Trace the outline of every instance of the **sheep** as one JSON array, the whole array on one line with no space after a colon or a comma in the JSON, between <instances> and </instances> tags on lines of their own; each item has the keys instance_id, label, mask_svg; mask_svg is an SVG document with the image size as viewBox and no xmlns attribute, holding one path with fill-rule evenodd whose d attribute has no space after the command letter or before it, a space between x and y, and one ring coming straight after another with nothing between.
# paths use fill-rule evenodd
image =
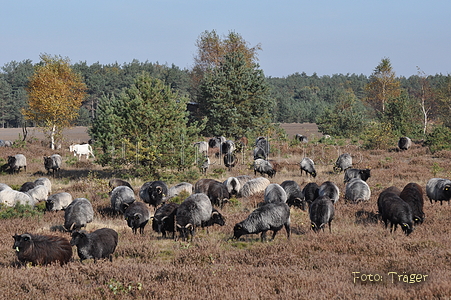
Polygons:
<instances>
[{"instance_id":1,"label":"sheep","mask_svg":"<svg viewBox=\"0 0 451 300\"><path fill-rule=\"evenodd\" d=\"M115 188L114 188L111 194L110 200L113 211L116 212L123 214L124 213L126 208L136 200L135 197L134 191L130 188L126 186L119 186Z\"/></svg>"},{"instance_id":2,"label":"sheep","mask_svg":"<svg viewBox=\"0 0 451 300\"><path fill-rule=\"evenodd\" d=\"M56 175L54 174L59 172L62 165L62 157L58 154L54 154L50 156L44 156L44 166L47 172L47 174L50 174L50 170L52 170L52 175L54 176Z\"/></svg>"},{"instance_id":3,"label":"sheep","mask_svg":"<svg viewBox=\"0 0 451 300\"><path fill-rule=\"evenodd\" d=\"M221 153L224 154L230 154L234 152L236 148L235 143L231 140L225 140L221 145Z\"/></svg>"},{"instance_id":4,"label":"sheep","mask_svg":"<svg viewBox=\"0 0 451 300\"><path fill-rule=\"evenodd\" d=\"M391 186L385 189L379 194L377 202L378 208L378 213L380 218L381 216L382 204L385 200L385 195L389 193L391 193L398 196L400 195L401 191L400 189L394 186Z\"/></svg>"},{"instance_id":5,"label":"sheep","mask_svg":"<svg viewBox=\"0 0 451 300\"><path fill-rule=\"evenodd\" d=\"M357 203L361 201L367 201L370 199L371 195L371 191L367 183L364 181L358 178L353 178L346 184L345 193L345 199L350 201L353 203Z\"/></svg>"},{"instance_id":6,"label":"sheep","mask_svg":"<svg viewBox=\"0 0 451 300\"><path fill-rule=\"evenodd\" d=\"M256 234L261 233L261 240L263 243L266 239L266 234L269 229L273 231L272 239L274 239L278 231L283 227L285 227L287 234L287 239L290 239L290 209L286 203L280 202L268 203L256 209L244 220L238 223L234 227L234 238L239 239L242 235L249 234Z\"/></svg>"},{"instance_id":7,"label":"sheep","mask_svg":"<svg viewBox=\"0 0 451 300\"><path fill-rule=\"evenodd\" d=\"M108 183L110 190L110 195L114 188L115 188L119 186L124 186L129 187L133 192L134 190L130 183L124 180L117 178L112 178L114 179L110 179Z\"/></svg>"},{"instance_id":8,"label":"sheep","mask_svg":"<svg viewBox=\"0 0 451 300\"><path fill-rule=\"evenodd\" d=\"M317 198L319 197L319 186L314 182L310 182L312 183L308 183L303 189L302 192L304 196L304 198L310 208L311 203Z\"/></svg>"},{"instance_id":9,"label":"sheep","mask_svg":"<svg viewBox=\"0 0 451 300\"><path fill-rule=\"evenodd\" d=\"M65 210L69 204L73 201L73 198L71 194L66 192L62 192L60 193L54 194L48 197L46 201L46 210L49 211L54 211Z\"/></svg>"},{"instance_id":10,"label":"sheep","mask_svg":"<svg viewBox=\"0 0 451 300\"><path fill-rule=\"evenodd\" d=\"M186 194L191 195L193 192L194 187L193 186L191 183L186 182L182 182L168 189L167 199L174 197L178 195L183 192L188 193Z\"/></svg>"},{"instance_id":11,"label":"sheep","mask_svg":"<svg viewBox=\"0 0 451 300\"><path fill-rule=\"evenodd\" d=\"M257 193L264 191L266 188L270 183L270 181L266 178L262 177L258 177L248 181L244 184L239 192L238 196L241 197L249 197Z\"/></svg>"},{"instance_id":12,"label":"sheep","mask_svg":"<svg viewBox=\"0 0 451 300\"><path fill-rule=\"evenodd\" d=\"M10 189L12 188L7 185L8 184L0 183L0 184L0 192L4 190Z\"/></svg>"},{"instance_id":13,"label":"sheep","mask_svg":"<svg viewBox=\"0 0 451 300\"><path fill-rule=\"evenodd\" d=\"M215 137L210 139L208 143L209 147L212 148L220 148L222 144L222 143L226 141L226 138L222 136L218 136L220 137Z\"/></svg>"},{"instance_id":14,"label":"sheep","mask_svg":"<svg viewBox=\"0 0 451 300\"><path fill-rule=\"evenodd\" d=\"M276 183L271 183L266 187L264 195L264 202L266 203L270 203L281 202L286 203L288 198L286 193L282 186Z\"/></svg>"},{"instance_id":15,"label":"sheep","mask_svg":"<svg viewBox=\"0 0 451 300\"><path fill-rule=\"evenodd\" d=\"M400 150L407 150L411 147L412 143L411 139L408 137L401 137L398 142L398 146Z\"/></svg>"},{"instance_id":16,"label":"sheep","mask_svg":"<svg viewBox=\"0 0 451 300\"><path fill-rule=\"evenodd\" d=\"M435 202L440 201L441 206L442 205L444 201L448 201L448 204L450 204L451 194L451 180L442 178L432 178L427 182L426 187L426 192L428 198L429 198L431 205L433 199Z\"/></svg>"},{"instance_id":17,"label":"sheep","mask_svg":"<svg viewBox=\"0 0 451 300\"><path fill-rule=\"evenodd\" d=\"M37 201L32 198L29 194L14 190L9 187L5 188L1 191L0 192L0 202L9 207L13 207L17 204L25 205L29 205L33 207L38 203Z\"/></svg>"},{"instance_id":18,"label":"sheep","mask_svg":"<svg viewBox=\"0 0 451 300\"><path fill-rule=\"evenodd\" d=\"M12 147L13 143L12 141L8 140L0 140L0 147Z\"/></svg>"},{"instance_id":19,"label":"sheep","mask_svg":"<svg viewBox=\"0 0 451 300\"><path fill-rule=\"evenodd\" d=\"M309 217L311 221L311 227L314 232L317 232L322 229L324 231L325 224L328 224L329 228L329 232L331 233L331 223L334 218L335 210L333 200L326 195L323 195L314 200L311 205L309 209Z\"/></svg>"},{"instance_id":20,"label":"sheep","mask_svg":"<svg viewBox=\"0 0 451 300\"><path fill-rule=\"evenodd\" d=\"M162 237L165 238L166 236L166 232L172 232L172 237L174 240L175 234L175 216L177 212L179 205L178 203L171 202L163 205L158 208L155 212L153 217L151 217L152 221L152 229L158 233L162 233Z\"/></svg>"},{"instance_id":21,"label":"sheep","mask_svg":"<svg viewBox=\"0 0 451 300\"><path fill-rule=\"evenodd\" d=\"M307 176L308 174L311 175L314 179L317 175L315 168L315 165L312 159L308 158L309 157L304 157L301 161L300 163L301 177L303 173L303 170L306 174Z\"/></svg>"},{"instance_id":22,"label":"sheep","mask_svg":"<svg viewBox=\"0 0 451 300\"><path fill-rule=\"evenodd\" d=\"M250 176L246 175L239 175L241 176L233 177L228 177L223 183L226 187L229 193L230 197L238 195L239 192L243 184L252 179Z\"/></svg>"},{"instance_id":23,"label":"sheep","mask_svg":"<svg viewBox=\"0 0 451 300\"><path fill-rule=\"evenodd\" d=\"M37 202L43 201L47 200L49 193L47 187L43 185L37 185L32 189L28 190L27 193Z\"/></svg>"},{"instance_id":24,"label":"sheep","mask_svg":"<svg viewBox=\"0 0 451 300\"><path fill-rule=\"evenodd\" d=\"M352 167L352 156L348 153L342 153L337 159L333 168L334 171L337 172L341 172Z\"/></svg>"},{"instance_id":25,"label":"sheep","mask_svg":"<svg viewBox=\"0 0 451 300\"><path fill-rule=\"evenodd\" d=\"M34 180L36 181L33 182L37 185L43 185L47 188L49 195L51 194L52 190L52 186L51 182L48 178L44 177Z\"/></svg>"},{"instance_id":26,"label":"sheep","mask_svg":"<svg viewBox=\"0 0 451 300\"><path fill-rule=\"evenodd\" d=\"M258 159L262 159L266 160L267 159L267 155L264 149L257 147L255 147L253 151L253 154L254 160Z\"/></svg>"},{"instance_id":27,"label":"sheep","mask_svg":"<svg viewBox=\"0 0 451 300\"><path fill-rule=\"evenodd\" d=\"M63 227L68 231L71 232L74 230L78 230L85 226L93 220L94 213L92 205L88 199L84 198L76 198L66 207L64 219L65 218Z\"/></svg>"},{"instance_id":28,"label":"sheep","mask_svg":"<svg viewBox=\"0 0 451 300\"><path fill-rule=\"evenodd\" d=\"M86 259L94 259L94 263L98 259L103 259L108 258L112 263L112 257L118 243L118 235L116 231L112 229L108 228L102 228L89 233L85 231L74 231L72 234L72 238L69 244L77 247L77 252L81 262Z\"/></svg>"},{"instance_id":29,"label":"sheep","mask_svg":"<svg viewBox=\"0 0 451 300\"><path fill-rule=\"evenodd\" d=\"M207 155L208 153L209 146L207 142L203 141L202 141L192 144L197 148L197 152L202 155Z\"/></svg>"},{"instance_id":30,"label":"sheep","mask_svg":"<svg viewBox=\"0 0 451 300\"><path fill-rule=\"evenodd\" d=\"M234 166L235 167L238 161L238 160L235 154L231 153L226 153L223 158L224 163L225 167L227 167L230 172Z\"/></svg>"},{"instance_id":31,"label":"sheep","mask_svg":"<svg viewBox=\"0 0 451 300\"><path fill-rule=\"evenodd\" d=\"M334 204L338 201L339 197L339 189L337 185L330 181L326 181L319 187L318 194L320 197L323 196L327 196L331 199Z\"/></svg>"},{"instance_id":32,"label":"sheep","mask_svg":"<svg viewBox=\"0 0 451 300\"><path fill-rule=\"evenodd\" d=\"M205 158L203 162L200 166L201 172L202 174L206 174L209 167L211 163L210 164L210 160L208 156L205 156Z\"/></svg>"},{"instance_id":33,"label":"sheep","mask_svg":"<svg viewBox=\"0 0 451 300\"><path fill-rule=\"evenodd\" d=\"M262 159L258 159L254 160L254 174L255 176L257 172L261 174L260 175L266 174L271 178L276 175L276 172L270 162L266 160Z\"/></svg>"},{"instance_id":34,"label":"sheep","mask_svg":"<svg viewBox=\"0 0 451 300\"><path fill-rule=\"evenodd\" d=\"M265 159L269 156L270 152L270 145L268 141L265 137L261 136L256 139L255 147L263 150L266 158Z\"/></svg>"},{"instance_id":35,"label":"sheep","mask_svg":"<svg viewBox=\"0 0 451 300\"><path fill-rule=\"evenodd\" d=\"M344 181L344 183L348 182L353 178L358 178L364 181L366 181L370 178L371 174L371 170L369 169L361 169L349 168L345 170Z\"/></svg>"},{"instance_id":36,"label":"sheep","mask_svg":"<svg viewBox=\"0 0 451 300\"><path fill-rule=\"evenodd\" d=\"M215 224L219 224L217 225L224 226L225 224L225 220L221 213L215 208L212 208L212 212L211 216L209 220L205 222L202 222L201 226L202 228L212 226ZM207 232L208 232L208 228L207 228Z\"/></svg>"},{"instance_id":37,"label":"sheep","mask_svg":"<svg viewBox=\"0 0 451 300\"><path fill-rule=\"evenodd\" d=\"M215 180L210 182L207 193L206 193L211 202L213 206L219 207L222 209L224 205L224 204L229 202L229 194L226 186L221 182Z\"/></svg>"},{"instance_id":38,"label":"sheep","mask_svg":"<svg viewBox=\"0 0 451 300\"><path fill-rule=\"evenodd\" d=\"M195 193L186 198L180 205L177 210L176 215L176 226L181 238L184 240L188 238L191 234L191 240L194 236L196 227L201 226L203 222L206 222L210 220L212 213L212 207L211 202L207 195L200 193Z\"/></svg>"},{"instance_id":39,"label":"sheep","mask_svg":"<svg viewBox=\"0 0 451 300\"><path fill-rule=\"evenodd\" d=\"M26 182L23 184L22 185L19 190L21 192L26 192L31 189L35 187L36 187L36 183L34 182Z\"/></svg>"},{"instance_id":40,"label":"sheep","mask_svg":"<svg viewBox=\"0 0 451 300\"><path fill-rule=\"evenodd\" d=\"M21 168L23 168L26 173L26 170L27 164L26 157L22 154L17 154L13 156L8 156L8 165L12 174L17 173L19 173Z\"/></svg>"},{"instance_id":41,"label":"sheep","mask_svg":"<svg viewBox=\"0 0 451 300\"><path fill-rule=\"evenodd\" d=\"M401 192L399 196L402 199L411 206L413 215L413 220L415 225L423 223L425 216L423 210L424 202L423 195L423 191L421 187L416 183L411 182L407 184Z\"/></svg>"},{"instance_id":42,"label":"sheep","mask_svg":"<svg viewBox=\"0 0 451 300\"><path fill-rule=\"evenodd\" d=\"M300 134L296 134L295 136L295 140L296 140L302 143L308 143L308 139L307 137Z\"/></svg>"},{"instance_id":43,"label":"sheep","mask_svg":"<svg viewBox=\"0 0 451 300\"><path fill-rule=\"evenodd\" d=\"M385 192L382 196L379 197L378 202L379 212L383 221L386 229L390 221L390 232L396 231L398 223L401 227L401 228L406 235L409 235L413 230L413 217L412 210L409 204L407 203L394 193L389 192Z\"/></svg>"},{"instance_id":44,"label":"sheep","mask_svg":"<svg viewBox=\"0 0 451 300\"><path fill-rule=\"evenodd\" d=\"M145 183L142 188L141 187L140 195L145 203L146 203L150 206L152 206L156 209L160 204L164 204L166 197L168 193L168 188L165 182L161 181L154 181L147 184Z\"/></svg>"},{"instance_id":45,"label":"sheep","mask_svg":"<svg viewBox=\"0 0 451 300\"><path fill-rule=\"evenodd\" d=\"M150 214L146 204L142 202L135 201L128 206L124 213L124 217L127 222L127 225L131 228L133 233L136 234L139 227L140 234L144 234L144 228L147 224L150 219Z\"/></svg>"},{"instance_id":46,"label":"sheep","mask_svg":"<svg viewBox=\"0 0 451 300\"><path fill-rule=\"evenodd\" d=\"M16 252L18 260L22 263L31 262L32 265L47 265L57 261L62 265L68 263L72 257L72 248L68 240L65 238L57 236L42 235L38 235L27 233L25 233L20 235L16 234L13 236L14 240L13 248Z\"/></svg>"},{"instance_id":47,"label":"sheep","mask_svg":"<svg viewBox=\"0 0 451 300\"><path fill-rule=\"evenodd\" d=\"M207 194L211 183L214 182L218 182L214 179L208 179L204 178L197 181L194 186L194 193L202 193Z\"/></svg>"},{"instance_id":48,"label":"sheep","mask_svg":"<svg viewBox=\"0 0 451 300\"><path fill-rule=\"evenodd\" d=\"M292 180L287 180L283 182L282 181L281 186L285 191L287 195L287 199L286 203L291 207L292 206L297 207L305 211L306 209L306 202L305 202L303 193L298 183Z\"/></svg>"}]
</instances>

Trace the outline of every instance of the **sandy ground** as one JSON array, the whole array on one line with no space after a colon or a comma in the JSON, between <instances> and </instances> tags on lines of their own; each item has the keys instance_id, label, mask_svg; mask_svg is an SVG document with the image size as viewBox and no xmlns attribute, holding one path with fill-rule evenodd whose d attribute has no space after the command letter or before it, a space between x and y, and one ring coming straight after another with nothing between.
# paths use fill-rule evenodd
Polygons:
<instances>
[{"instance_id":1,"label":"sandy ground","mask_svg":"<svg viewBox=\"0 0 451 300\"><path fill-rule=\"evenodd\" d=\"M67 142L71 142L80 143L89 141L89 136L87 132L87 127L77 126L72 128L64 130L63 133L64 138ZM0 128L0 140L9 140L13 141L18 140L22 140L23 136L22 128ZM40 140L44 140L44 135L42 131L38 128L30 127L26 129L28 132L27 139L34 138Z\"/></svg>"}]
</instances>

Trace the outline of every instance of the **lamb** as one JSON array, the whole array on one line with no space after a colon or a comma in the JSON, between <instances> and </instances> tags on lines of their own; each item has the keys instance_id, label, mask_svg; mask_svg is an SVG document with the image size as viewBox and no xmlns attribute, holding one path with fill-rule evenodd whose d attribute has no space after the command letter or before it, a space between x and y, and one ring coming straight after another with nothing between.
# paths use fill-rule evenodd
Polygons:
<instances>
[{"instance_id":1,"label":"lamb","mask_svg":"<svg viewBox=\"0 0 451 300\"><path fill-rule=\"evenodd\" d=\"M288 198L286 193L284 189L283 189L281 185L275 183L271 183L266 187L264 195L264 202L266 203L270 203L281 202L286 203Z\"/></svg>"},{"instance_id":2,"label":"lamb","mask_svg":"<svg viewBox=\"0 0 451 300\"><path fill-rule=\"evenodd\" d=\"M114 189L115 188L119 186L125 186L129 187L132 191L134 190L130 183L124 180L118 178L114 178L109 180L108 184L111 191L110 190L110 194Z\"/></svg>"},{"instance_id":3,"label":"lamb","mask_svg":"<svg viewBox=\"0 0 451 300\"><path fill-rule=\"evenodd\" d=\"M311 222L311 227L314 232L317 232L322 229L324 231L325 224L328 224L329 228L329 232L331 232L331 223L334 218L335 210L334 203L330 197L323 195L314 200L311 205L309 209L309 215Z\"/></svg>"},{"instance_id":4,"label":"lamb","mask_svg":"<svg viewBox=\"0 0 451 300\"><path fill-rule=\"evenodd\" d=\"M349 168L345 170L344 181L344 183L348 182L353 178L358 178L364 181L367 181L371 175L371 170L369 169L361 169Z\"/></svg>"},{"instance_id":5,"label":"lamb","mask_svg":"<svg viewBox=\"0 0 451 300\"><path fill-rule=\"evenodd\" d=\"M23 168L26 173L26 170L27 164L26 157L22 154L17 154L13 156L8 156L8 165L12 174L17 173L19 173L21 168Z\"/></svg>"},{"instance_id":6,"label":"lamb","mask_svg":"<svg viewBox=\"0 0 451 300\"><path fill-rule=\"evenodd\" d=\"M411 182L407 184L401 192L399 196L402 199L411 206L413 216L413 220L415 225L423 223L425 216L423 209L424 204L423 195L423 191L421 187L416 183Z\"/></svg>"},{"instance_id":7,"label":"lamb","mask_svg":"<svg viewBox=\"0 0 451 300\"><path fill-rule=\"evenodd\" d=\"M283 227L285 227L287 234L287 239L290 239L290 209L286 203L280 202L268 203L256 209L244 220L238 223L234 227L234 238L239 239L242 235L249 234L256 234L261 233L261 242L265 241L267 231L272 229L273 233L272 238L273 240L278 231Z\"/></svg>"},{"instance_id":8,"label":"lamb","mask_svg":"<svg viewBox=\"0 0 451 300\"><path fill-rule=\"evenodd\" d=\"M252 179L250 176L246 175L240 175L242 176L232 177L228 177L223 183L226 187L230 195L230 197L235 195L236 196L239 192L244 183L245 183L251 179Z\"/></svg>"},{"instance_id":9,"label":"lamb","mask_svg":"<svg viewBox=\"0 0 451 300\"><path fill-rule=\"evenodd\" d=\"M94 259L94 263L98 259L103 259L108 258L112 263L112 257L118 243L118 235L116 231L112 229L108 228L102 228L89 233L85 231L76 231L72 233L72 238L69 244L77 247L77 252L81 262L86 259Z\"/></svg>"},{"instance_id":10,"label":"lamb","mask_svg":"<svg viewBox=\"0 0 451 300\"><path fill-rule=\"evenodd\" d=\"M400 150L407 150L411 147L412 143L411 139L408 137L401 137L398 142L398 146Z\"/></svg>"},{"instance_id":11,"label":"lamb","mask_svg":"<svg viewBox=\"0 0 451 300\"><path fill-rule=\"evenodd\" d=\"M131 228L133 233L136 234L139 227L140 234L144 234L144 228L147 224L150 219L150 214L146 204L142 202L135 201L128 206L124 213L124 217L127 222L127 225Z\"/></svg>"},{"instance_id":12,"label":"lamb","mask_svg":"<svg viewBox=\"0 0 451 300\"><path fill-rule=\"evenodd\" d=\"M387 192L378 198L378 202L379 212L383 221L386 229L390 221L390 232L396 231L398 223L401 227L401 228L406 235L409 235L413 230L413 217L412 210L409 204L402 200L399 196L391 192Z\"/></svg>"},{"instance_id":13,"label":"lamb","mask_svg":"<svg viewBox=\"0 0 451 300\"><path fill-rule=\"evenodd\" d=\"M302 177L303 171L307 174L306 175L310 174L313 178L315 178L317 174L315 169L315 165L312 159L308 158L309 157L305 157L301 160L300 165L301 175Z\"/></svg>"},{"instance_id":14,"label":"lamb","mask_svg":"<svg viewBox=\"0 0 451 300\"><path fill-rule=\"evenodd\" d=\"M352 178L346 185L345 195L345 199L350 201L353 203L357 203L361 201L367 201L370 199L371 195L371 191L367 183L364 181L358 178Z\"/></svg>"},{"instance_id":15,"label":"lamb","mask_svg":"<svg viewBox=\"0 0 451 300\"><path fill-rule=\"evenodd\" d=\"M266 174L271 178L276 175L276 172L270 162L266 160L262 159L258 159L254 160L254 174L255 176L257 172L261 174L260 175Z\"/></svg>"},{"instance_id":16,"label":"lamb","mask_svg":"<svg viewBox=\"0 0 451 300\"><path fill-rule=\"evenodd\" d=\"M94 214L92 205L88 199L84 198L76 198L66 207L65 214L64 228L70 232L81 229L82 227L86 227L87 223L92 222Z\"/></svg>"},{"instance_id":17,"label":"lamb","mask_svg":"<svg viewBox=\"0 0 451 300\"><path fill-rule=\"evenodd\" d=\"M196 227L200 226L204 223L209 221L211 217L212 213L212 207L211 202L207 195L200 193L196 193L191 195L183 201L180 205L177 210L176 217L176 227L180 234L180 237L184 240L188 238L191 234L191 240L194 236Z\"/></svg>"},{"instance_id":18,"label":"lamb","mask_svg":"<svg viewBox=\"0 0 451 300\"><path fill-rule=\"evenodd\" d=\"M52 190L52 186L51 182L48 178L44 177L34 180L36 181L33 182L37 185L43 185L47 188L49 195L51 194Z\"/></svg>"},{"instance_id":19,"label":"lamb","mask_svg":"<svg viewBox=\"0 0 451 300\"><path fill-rule=\"evenodd\" d=\"M165 204L161 206L156 210L154 215L152 218L152 229L158 233L162 233L162 237L165 238L166 236L166 232L172 232L172 238L176 237L175 236L175 217L179 204L172 202Z\"/></svg>"},{"instance_id":20,"label":"lamb","mask_svg":"<svg viewBox=\"0 0 451 300\"><path fill-rule=\"evenodd\" d=\"M22 263L31 262L33 266L40 265L47 265L57 261L62 265L68 263L72 256L72 248L68 240L59 236L39 235L25 233L20 235L15 234L13 237L14 239L13 249L15 249L18 259Z\"/></svg>"},{"instance_id":21,"label":"lamb","mask_svg":"<svg viewBox=\"0 0 451 300\"><path fill-rule=\"evenodd\" d=\"M441 206L442 205L444 201L448 201L448 204L450 204L451 194L451 180L442 178L432 178L427 182L426 187L426 192L428 198L429 198L431 205L433 199L435 202L440 201Z\"/></svg>"},{"instance_id":22,"label":"lamb","mask_svg":"<svg viewBox=\"0 0 451 300\"><path fill-rule=\"evenodd\" d=\"M335 172L341 172L352 167L352 156L348 153L342 153L337 159L333 168Z\"/></svg>"},{"instance_id":23,"label":"lamb","mask_svg":"<svg viewBox=\"0 0 451 300\"><path fill-rule=\"evenodd\" d=\"M165 182L161 181L152 181L154 182L145 183L142 187L140 191L140 195L144 202L148 204L150 206L154 206L155 209L161 204L165 202L166 196L168 193L168 188Z\"/></svg>"},{"instance_id":24,"label":"lamb","mask_svg":"<svg viewBox=\"0 0 451 300\"><path fill-rule=\"evenodd\" d=\"M266 178L262 177L258 177L248 181L244 184L239 192L238 196L241 197L249 197L257 193L262 192L263 192L270 183L270 181Z\"/></svg>"},{"instance_id":25,"label":"lamb","mask_svg":"<svg viewBox=\"0 0 451 300\"><path fill-rule=\"evenodd\" d=\"M126 186L119 186L115 188L112 190L110 199L111 203L111 206L114 212L117 212L123 214L128 206L130 205L136 200L135 197L134 191L130 188Z\"/></svg>"},{"instance_id":26,"label":"lamb","mask_svg":"<svg viewBox=\"0 0 451 300\"><path fill-rule=\"evenodd\" d=\"M297 207L305 211L306 209L306 202L305 202L303 193L298 183L292 180L287 180L283 182L282 181L281 186L285 191L287 195L287 199L286 203L291 207L292 206Z\"/></svg>"},{"instance_id":27,"label":"lamb","mask_svg":"<svg viewBox=\"0 0 451 300\"><path fill-rule=\"evenodd\" d=\"M46 210L50 211L54 211L65 210L69 204L73 201L73 198L71 194L66 192L62 192L60 193L54 194L48 197L46 201Z\"/></svg>"},{"instance_id":28,"label":"lamb","mask_svg":"<svg viewBox=\"0 0 451 300\"><path fill-rule=\"evenodd\" d=\"M312 183L309 183L304 187L302 191L304 196L304 198L310 208L311 203L317 198L319 197L319 186L314 182L310 182Z\"/></svg>"},{"instance_id":29,"label":"lamb","mask_svg":"<svg viewBox=\"0 0 451 300\"><path fill-rule=\"evenodd\" d=\"M339 200L339 189L337 185L330 181L326 181L319 187L318 194L321 198L321 196L326 196L330 198L334 204Z\"/></svg>"},{"instance_id":30,"label":"lamb","mask_svg":"<svg viewBox=\"0 0 451 300\"><path fill-rule=\"evenodd\" d=\"M47 172L47 174L50 174L50 170L52 170L52 174L54 177L56 172L57 173L59 172L62 165L62 157L58 154L52 154L54 155L44 157L44 166Z\"/></svg>"}]
</instances>

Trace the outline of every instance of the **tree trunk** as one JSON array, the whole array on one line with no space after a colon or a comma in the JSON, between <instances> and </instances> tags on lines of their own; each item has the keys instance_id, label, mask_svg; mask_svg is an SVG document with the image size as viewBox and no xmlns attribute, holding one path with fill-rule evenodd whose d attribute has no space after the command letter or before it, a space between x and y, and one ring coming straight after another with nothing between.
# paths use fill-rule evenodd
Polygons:
<instances>
[{"instance_id":1,"label":"tree trunk","mask_svg":"<svg viewBox=\"0 0 451 300\"><path fill-rule=\"evenodd\" d=\"M50 134L51 140L51 149L54 150L55 150L55 135L56 127L54 124L51 131L51 136Z\"/></svg>"}]
</instances>

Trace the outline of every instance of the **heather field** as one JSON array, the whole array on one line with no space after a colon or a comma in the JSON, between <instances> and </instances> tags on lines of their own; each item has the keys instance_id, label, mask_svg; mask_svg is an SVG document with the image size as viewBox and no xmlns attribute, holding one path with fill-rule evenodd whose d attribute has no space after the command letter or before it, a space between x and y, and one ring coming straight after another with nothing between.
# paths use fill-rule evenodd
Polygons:
<instances>
[{"instance_id":1,"label":"heather field","mask_svg":"<svg viewBox=\"0 0 451 300\"><path fill-rule=\"evenodd\" d=\"M295 180L303 187L312 180L320 184L328 179L340 187L341 196L336 206L336 216L332 224L332 231L314 233L310 228L308 212L291 208L291 240L282 229L274 240L262 243L257 235L244 236L241 240L232 240L233 226L247 216L263 198L263 193L247 198L233 199L221 210L227 221L224 227L216 225L207 232L200 229L192 242L163 239L147 225L144 235L134 235L121 216L111 215L108 180L120 175L83 158L79 163L68 150L68 141L58 153L63 156L63 169L59 177L52 179L52 193L67 191L75 197L85 197L93 203L95 213L94 221L87 226L88 232L105 226L116 230L119 235L119 243L112 262L87 260L80 264L75 247L72 261L63 266L57 265L31 267L18 265L12 235L26 232L61 236L69 238L69 234L61 231L65 212L46 213L20 218L0 219L0 294L2 299L260 299L449 299L451 295L451 205L431 204L425 195L425 223L416 227L412 235L406 236L399 229L391 234L375 217L377 210L377 197L382 190L393 185L402 189L408 182L417 182L424 190L427 181L433 177L451 178L451 152L443 151L433 155L419 143L415 143L409 151L399 152L396 148L380 150L363 150L357 145L331 146L313 142L318 135L314 126L308 125L310 143L301 145L290 142L271 141L272 159L278 162L278 173L270 182L281 183L286 180ZM372 168L371 177L368 181L372 194L369 202L356 204L346 204L343 198L344 190L343 175L332 172L332 164L341 152L352 153L356 168ZM29 167L18 175L0 174L0 181L18 189L22 183L44 176L43 156L53 154L51 150L44 148L38 137L23 148L0 148L0 164L10 155L21 153L27 157ZM206 177L224 181L227 177L245 174L254 175L250 168L252 147L248 148L242 164L229 171L217 171L226 168L214 159ZM314 179L301 176L298 164L304 155L312 158L317 164L318 176ZM137 193L146 178L134 178L129 180ZM289 137L300 131L300 127L290 124ZM85 138L68 136L67 141ZM169 187L179 182L168 182ZM210 149L212 155L216 149Z\"/></svg>"}]
</instances>

